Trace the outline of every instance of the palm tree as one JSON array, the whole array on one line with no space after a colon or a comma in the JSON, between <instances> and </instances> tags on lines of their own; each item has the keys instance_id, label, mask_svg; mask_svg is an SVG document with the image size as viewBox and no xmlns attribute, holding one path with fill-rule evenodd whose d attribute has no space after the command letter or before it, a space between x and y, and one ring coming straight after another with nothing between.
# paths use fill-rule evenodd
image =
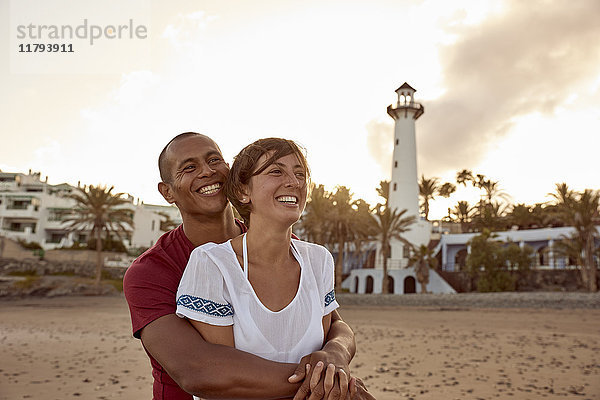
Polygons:
<instances>
[{"instance_id":1,"label":"palm tree","mask_svg":"<svg viewBox=\"0 0 600 400\"><path fill-rule=\"evenodd\" d=\"M323 185L316 185L312 184L310 198L306 205L304 213L299 223L299 227L306 240L323 245L330 244L331 239L330 230L330 222L328 217L332 214L333 206L331 199L331 194L326 191Z\"/></svg>"},{"instance_id":2,"label":"palm tree","mask_svg":"<svg viewBox=\"0 0 600 400\"><path fill-rule=\"evenodd\" d=\"M369 223L371 216L371 206L366 201L359 199L353 202L353 208L355 209L354 228L354 233L352 242L353 246L353 255L356 260L360 260L364 253L364 244L371 241L372 236L371 227Z\"/></svg>"},{"instance_id":3,"label":"palm tree","mask_svg":"<svg viewBox=\"0 0 600 400\"><path fill-rule=\"evenodd\" d=\"M435 178L426 179L423 174L419 183L419 194L423 200L422 207L425 220L428 220L429 208L429 201L434 199L439 187L439 179L434 177Z\"/></svg>"},{"instance_id":4,"label":"palm tree","mask_svg":"<svg viewBox=\"0 0 600 400\"><path fill-rule=\"evenodd\" d=\"M555 199L555 203L560 206L569 204L575 200L575 193L569 189L567 184L563 182L564 183L559 183L555 184L556 192L547 194Z\"/></svg>"},{"instance_id":5,"label":"palm tree","mask_svg":"<svg viewBox=\"0 0 600 400\"><path fill-rule=\"evenodd\" d=\"M471 220L474 209L474 207L470 206L467 201L458 201L457 205L452 209L450 211L451 216L460 223L462 233L465 233L468 229L469 224Z\"/></svg>"},{"instance_id":6,"label":"palm tree","mask_svg":"<svg viewBox=\"0 0 600 400\"><path fill-rule=\"evenodd\" d=\"M502 199L505 199L509 196L501 189L498 181L492 181L488 179L480 179L477 184L479 188L484 190L486 199L488 204L490 204L494 198L498 197Z\"/></svg>"},{"instance_id":7,"label":"palm tree","mask_svg":"<svg viewBox=\"0 0 600 400\"><path fill-rule=\"evenodd\" d=\"M473 219L473 225L477 231L481 232L485 229L489 229L491 232L502 230L505 225L505 216L506 206L498 202L485 203L484 201L481 201L477 207L477 214Z\"/></svg>"},{"instance_id":8,"label":"palm tree","mask_svg":"<svg viewBox=\"0 0 600 400\"><path fill-rule=\"evenodd\" d=\"M580 193L572 192L565 183L556 184L556 193L552 194L556 201L556 206L559 213L566 224L572 226L575 230L570 239L575 242L571 247L582 248L582 256L580 261L582 261L581 270L583 280L589 291L595 292L597 289L596 277L597 269L594 259L594 255L597 250L595 244L595 240L600 237L596 225L600 223L600 192L587 189Z\"/></svg>"},{"instance_id":9,"label":"palm tree","mask_svg":"<svg viewBox=\"0 0 600 400\"><path fill-rule=\"evenodd\" d=\"M421 288L421 293L427 293L426 287L429 282L429 269L436 268L438 260L433 256L433 249L428 248L428 246L424 245L420 245L414 252L409 261L409 265L414 265L417 279L420 284Z\"/></svg>"},{"instance_id":10,"label":"palm tree","mask_svg":"<svg viewBox=\"0 0 600 400\"><path fill-rule=\"evenodd\" d=\"M597 269L594 259L594 253L596 252L595 239L600 236L596 227L600 220L600 192L587 189L579 195L576 203L574 204L573 225L576 231L576 236L583 245L584 264L582 269L587 269L588 277L588 286L590 291L594 292L598 290L596 281Z\"/></svg>"},{"instance_id":11,"label":"palm tree","mask_svg":"<svg viewBox=\"0 0 600 400\"><path fill-rule=\"evenodd\" d=\"M438 194L443 197L446 198L450 197L450 195L456 191L456 187L453 183L446 182L438 188Z\"/></svg>"},{"instance_id":12,"label":"palm tree","mask_svg":"<svg viewBox=\"0 0 600 400\"><path fill-rule=\"evenodd\" d=\"M473 175L471 171L467 169L463 169L462 171L458 172L456 178L456 183L461 184L466 187L467 183L469 182L473 183L474 179Z\"/></svg>"},{"instance_id":13,"label":"palm tree","mask_svg":"<svg viewBox=\"0 0 600 400\"><path fill-rule=\"evenodd\" d=\"M68 230L90 230L96 241L96 275L95 280L96 284L100 284L102 269L102 241L103 237L107 238L111 235L116 235L121 241L123 238L121 233L129 231L133 228L133 218L132 211L121 206L129 203L129 201L123 198L123 193L112 194L113 187L108 188L104 186L90 186L81 188L77 188L77 192L66 195L75 202L75 206L70 214L65 217L64 222Z\"/></svg>"},{"instance_id":14,"label":"palm tree","mask_svg":"<svg viewBox=\"0 0 600 400\"><path fill-rule=\"evenodd\" d=\"M384 201L383 205L387 206L389 198L390 190L390 181L387 181L383 180L385 181L380 181L379 187L377 188L376 189L378 195L384 199Z\"/></svg>"},{"instance_id":15,"label":"palm tree","mask_svg":"<svg viewBox=\"0 0 600 400\"><path fill-rule=\"evenodd\" d=\"M416 221L416 216L405 216L407 210L397 211L396 209L392 210L386 206L378 205L375 209L370 221L371 231L374 237L379 241L383 258L383 274L382 293L388 293L388 287L387 261L391 254L391 240L398 240L412 248L412 244L401 235L410 230L410 226Z\"/></svg>"},{"instance_id":16,"label":"palm tree","mask_svg":"<svg viewBox=\"0 0 600 400\"><path fill-rule=\"evenodd\" d=\"M329 197L332 203L332 207L331 211L327 217L328 225L330 229L331 239L331 243L337 243L338 256L336 262L335 270L336 278L336 290L341 291L341 287L344 261L344 252L346 248L346 244L354 240L356 236L361 234L361 228L355 225L356 210L350 190L344 186L338 186L335 192Z\"/></svg>"},{"instance_id":17,"label":"palm tree","mask_svg":"<svg viewBox=\"0 0 600 400\"><path fill-rule=\"evenodd\" d=\"M557 219L556 213L552 212L553 207L543 203L537 203L531 207L531 212L532 228L551 227L557 227L564 226L563 222L558 218Z\"/></svg>"},{"instance_id":18,"label":"palm tree","mask_svg":"<svg viewBox=\"0 0 600 400\"><path fill-rule=\"evenodd\" d=\"M553 250L556 255L561 256L567 258L567 265L571 265L570 262L572 262L576 265L583 265L584 263L582 256L584 253L584 248L583 250L582 245L579 241L566 237L564 237L559 240L554 242ZM583 284L587 286L587 276L586 271L582 270L582 278Z\"/></svg>"},{"instance_id":19,"label":"palm tree","mask_svg":"<svg viewBox=\"0 0 600 400\"><path fill-rule=\"evenodd\" d=\"M531 207L523 203L518 203L520 204L513 205L512 209L508 215L508 218L511 225L516 226L520 229L529 229L534 223L533 218L532 211Z\"/></svg>"}]
</instances>

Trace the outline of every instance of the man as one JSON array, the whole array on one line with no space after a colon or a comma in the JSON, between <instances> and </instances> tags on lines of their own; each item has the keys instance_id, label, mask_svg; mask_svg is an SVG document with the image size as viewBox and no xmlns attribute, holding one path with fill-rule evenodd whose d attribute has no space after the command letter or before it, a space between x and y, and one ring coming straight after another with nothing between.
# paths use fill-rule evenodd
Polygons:
<instances>
[{"instance_id":1,"label":"man","mask_svg":"<svg viewBox=\"0 0 600 400\"><path fill-rule=\"evenodd\" d=\"M159 158L161 181L157 186L164 199L179 208L183 222L181 226L164 234L153 247L139 257L128 270L124 279L124 290L130 309L134 336L140 339L151 360L153 380L153 399L191 400L191 394L212 398L276 398L296 395L295 399L317 399L332 390L332 380L320 378L322 367L331 364L346 372L355 351L354 335L336 311L324 349L302 359L301 366L272 362L229 347L207 343L187 321L176 316L175 298L179 282L193 248L208 242L222 243L244 232L246 228L233 218L233 212L222 190L229 168L215 142L206 136L188 131L177 136L166 145ZM371 398L360 381L352 381L351 388L354 398ZM300 384L306 373L303 366L306 362L315 371L311 379L306 379ZM339 391L339 385L333 385L335 391Z\"/></svg>"}]
</instances>

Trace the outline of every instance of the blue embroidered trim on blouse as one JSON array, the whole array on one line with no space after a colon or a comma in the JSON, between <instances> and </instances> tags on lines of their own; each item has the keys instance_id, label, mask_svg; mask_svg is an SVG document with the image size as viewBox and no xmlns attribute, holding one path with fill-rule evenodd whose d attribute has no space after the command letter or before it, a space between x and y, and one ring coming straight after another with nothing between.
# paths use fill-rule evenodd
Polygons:
<instances>
[{"instance_id":1,"label":"blue embroidered trim on blouse","mask_svg":"<svg viewBox=\"0 0 600 400\"><path fill-rule=\"evenodd\" d=\"M210 316L223 317L233 316L234 312L233 307L229 304L220 304L210 300L192 296L190 295L181 295L177 301L177 305L181 305L194 311L201 312Z\"/></svg>"},{"instance_id":2,"label":"blue embroidered trim on blouse","mask_svg":"<svg viewBox=\"0 0 600 400\"><path fill-rule=\"evenodd\" d=\"M326 307L335 301L335 294L334 290L333 290L326 294L324 304L325 302L325 307Z\"/></svg>"}]
</instances>

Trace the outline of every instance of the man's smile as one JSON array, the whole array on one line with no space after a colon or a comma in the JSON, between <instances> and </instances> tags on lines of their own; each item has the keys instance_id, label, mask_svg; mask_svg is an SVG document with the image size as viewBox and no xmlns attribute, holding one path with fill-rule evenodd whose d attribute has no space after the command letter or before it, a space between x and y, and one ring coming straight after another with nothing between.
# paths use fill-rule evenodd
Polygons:
<instances>
[{"instance_id":1,"label":"man's smile","mask_svg":"<svg viewBox=\"0 0 600 400\"><path fill-rule=\"evenodd\" d=\"M211 195L216 193L221 189L222 185L221 183L216 183L212 184L200 187L196 192L202 195Z\"/></svg>"}]
</instances>

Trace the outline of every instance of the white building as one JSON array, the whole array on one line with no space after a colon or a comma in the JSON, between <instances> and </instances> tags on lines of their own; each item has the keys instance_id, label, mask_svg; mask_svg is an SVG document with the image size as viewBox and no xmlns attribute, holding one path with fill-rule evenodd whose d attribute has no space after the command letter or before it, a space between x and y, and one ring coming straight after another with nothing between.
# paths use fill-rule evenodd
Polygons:
<instances>
[{"instance_id":1,"label":"white building","mask_svg":"<svg viewBox=\"0 0 600 400\"><path fill-rule=\"evenodd\" d=\"M419 208L419 188L418 184L415 122L424 112L424 108L421 104L414 101L415 90L406 82L396 90L398 96L396 105L387 106L387 113L395 120L394 137L394 145L388 207L400 211L406 209L405 216L417 216L417 221L411 227L409 232L403 235L406 239L416 247L428 244L431 236L431 224L420 217ZM393 239L391 246L390 266L406 267L407 259L410 255L409 249L399 241Z\"/></svg>"},{"instance_id":2,"label":"white building","mask_svg":"<svg viewBox=\"0 0 600 400\"><path fill-rule=\"evenodd\" d=\"M74 208L74 201L64 196L77 188L65 183L57 185L51 185L47 183L47 177L42 181L40 172L33 173L29 170L28 174L0 172L0 235L17 240L19 239L29 242L37 242L45 249L71 246L75 242L85 243L88 238L89 232L70 232L65 229L63 221L64 212ZM168 217L177 224L181 223L181 219L178 209L172 206L147 205L139 201L135 202L133 196L128 196L128 203L126 207L132 210L134 217L134 229L126 235L125 245L129 248L151 247L164 232L160 226Z\"/></svg>"},{"instance_id":3,"label":"white building","mask_svg":"<svg viewBox=\"0 0 600 400\"><path fill-rule=\"evenodd\" d=\"M531 247L534 252L534 267L540 269L561 269L576 268L576 260L571 260L567 257L555 251L555 243L573 235L575 228L571 227L558 227L556 228L545 228L494 232L494 240L506 243L515 243L522 247L526 245ZM458 234L444 234L434 251L437 255L440 251L442 260L440 267L442 271L458 271L466 267L466 259L470 251L469 240L482 233L462 233ZM597 229L600 235L600 227Z\"/></svg>"},{"instance_id":4,"label":"white building","mask_svg":"<svg viewBox=\"0 0 600 400\"><path fill-rule=\"evenodd\" d=\"M424 113L424 108L421 104L414 101L415 89L405 83L396 90L397 96L397 103L387 107L387 113L395 120L394 137L394 148L391 168L392 170L388 203L388 207L397 211L408 210L403 216L414 216L418 219L404 236L413 246L428 245L432 234L431 223L421 218L419 211L419 193L417 169L415 121ZM414 293L420 289L416 283L416 274L413 267L407 268L410 251L402 242L395 240L391 241L391 254L388 260L388 293L401 294ZM352 270L349 277L342 283L343 287L354 293L381 293L383 281L383 258L379 243L377 244L375 268L357 269ZM431 293L456 293L454 289L435 272L431 269L427 291Z\"/></svg>"}]
</instances>

